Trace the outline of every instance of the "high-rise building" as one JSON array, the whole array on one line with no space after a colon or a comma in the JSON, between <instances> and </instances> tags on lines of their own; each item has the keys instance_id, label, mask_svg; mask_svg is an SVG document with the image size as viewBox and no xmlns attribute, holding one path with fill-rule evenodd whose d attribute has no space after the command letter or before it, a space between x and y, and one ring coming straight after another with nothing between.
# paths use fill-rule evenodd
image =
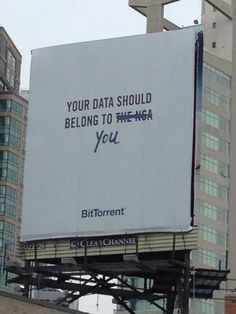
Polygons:
<instances>
[{"instance_id":1,"label":"high-rise building","mask_svg":"<svg viewBox=\"0 0 236 314\"><path fill-rule=\"evenodd\" d=\"M21 61L21 55L11 39L4 28L0 26L0 91L6 91L10 90L18 95L19 92L20 81Z\"/></svg>"},{"instance_id":2,"label":"high-rise building","mask_svg":"<svg viewBox=\"0 0 236 314\"><path fill-rule=\"evenodd\" d=\"M220 4L224 13L218 9L207 2L202 0L202 22L204 25L204 42L205 49L212 54L216 55L224 60L232 61L232 24L233 26L231 7L231 0L225 0L215 1ZM214 4L214 1L211 2Z\"/></svg>"},{"instance_id":3,"label":"high-rise building","mask_svg":"<svg viewBox=\"0 0 236 314\"><path fill-rule=\"evenodd\" d=\"M235 170L235 138L234 125L236 121L236 113L234 107L235 76L233 75L234 63L233 44L235 44L235 40L233 36L233 27L236 22L233 12L234 0L209 1L205 0L202 3L202 23L204 24L205 38L204 81L203 100L201 162L201 192L199 196L200 200L199 241L199 247L197 252L193 253L193 264L200 263L205 267L218 268L226 268L230 269L229 281L225 285L221 287L222 291L215 293L214 298L210 300L195 300L192 304L197 313L204 313L221 314L225 313L224 300L228 290L223 289L236 288L235 273L235 218L235 201L234 196L236 187L234 182Z\"/></svg>"},{"instance_id":4,"label":"high-rise building","mask_svg":"<svg viewBox=\"0 0 236 314\"><path fill-rule=\"evenodd\" d=\"M27 121L27 101L19 95L21 58L22 57L4 28L0 26L0 289L10 289L5 285L7 274L4 268L5 264L8 259L13 259L17 258L17 244L21 223L21 213L23 186L24 158L25 154L25 141Z\"/></svg>"},{"instance_id":5,"label":"high-rise building","mask_svg":"<svg viewBox=\"0 0 236 314\"><path fill-rule=\"evenodd\" d=\"M216 0L210 1L202 0L202 22L204 26L204 73L203 100L201 139L200 191L197 197L200 203L198 222L199 241L198 250L193 252L191 264L198 267L220 269L231 268L231 279L236 279L236 266L235 240L236 236L235 229L236 224L234 210L236 185L234 181L236 166L235 152L236 146L234 127L236 120L236 113L232 103L233 91L232 73L234 68L232 60L233 54L233 27L236 22L233 16L232 6L235 2L228 0ZM223 285L220 291L215 292L214 298L207 300L191 300L190 314L225 314L224 301L225 293ZM136 301L133 308L139 314L162 313L156 307L144 301ZM226 288L236 288L236 281L232 280L226 283ZM126 313L122 308L118 306L117 313ZM138 282L138 279L131 279Z\"/></svg>"}]
</instances>

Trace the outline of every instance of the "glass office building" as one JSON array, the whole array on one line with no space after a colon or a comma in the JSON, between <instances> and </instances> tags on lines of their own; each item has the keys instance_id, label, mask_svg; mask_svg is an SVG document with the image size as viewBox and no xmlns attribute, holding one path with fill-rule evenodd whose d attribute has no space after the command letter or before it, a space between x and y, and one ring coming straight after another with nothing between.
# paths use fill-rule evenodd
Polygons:
<instances>
[{"instance_id":1,"label":"glass office building","mask_svg":"<svg viewBox=\"0 0 236 314\"><path fill-rule=\"evenodd\" d=\"M3 27L0 27L0 289L10 289L6 284L7 274L4 269L5 263L9 260L17 260L19 254L17 242L19 237L21 222L22 196L23 190L24 157L25 155L25 142L27 122L27 101L23 98L19 96L20 72L21 56L11 39Z\"/></svg>"}]
</instances>

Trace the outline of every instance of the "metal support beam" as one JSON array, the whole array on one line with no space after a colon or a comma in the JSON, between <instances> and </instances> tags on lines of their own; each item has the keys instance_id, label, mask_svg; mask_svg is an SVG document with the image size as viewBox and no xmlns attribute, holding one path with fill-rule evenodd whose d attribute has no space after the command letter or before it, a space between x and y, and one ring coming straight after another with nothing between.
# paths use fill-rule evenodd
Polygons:
<instances>
[{"instance_id":1,"label":"metal support beam","mask_svg":"<svg viewBox=\"0 0 236 314\"><path fill-rule=\"evenodd\" d=\"M107 263L91 263L89 260L86 265L81 258L81 264L62 265L55 259L55 265L41 265L40 261L36 267L28 261L23 268L19 265L7 266L7 270L18 276L7 281L13 283L25 284L24 295L29 296L29 286L34 286L41 289L45 287L59 289L73 292L59 302L65 301L69 303L83 296L90 294L99 294L112 296L131 314L135 313L135 304L132 300L144 300L154 305L164 313L173 314L176 296L178 292L179 307L181 310L181 314L188 314L189 294L193 295L193 279L192 274L190 279L190 274L191 270L189 264L190 251L175 252L175 257L180 259L174 261L171 250L168 254L168 259L160 259L135 261L128 262L120 261ZM197 269L194 279L196 291L194 291L194 296L203 298L206 297L211 298L214 290L219 288L220 282L226 280L227 271L212 270L206 269ZM134 281L126 282L123 276L127 277L134 277L138 276L144 279L144 285L136 287ZM167 300L167 306L160 306L157 301L163 299ZM208 284L208 280L212 280L212 284ZM142 259L142 254L138 257Z\"/></svg>"},{"instance_id":2,"label":"metal support beam","mask_svg":"<svg viewBox=\"0 0 236 314\"><path fill-rule=\"evenodd\" d=\"M184 277L183 289L184 287L183 294L183 314L189 314L189 307L190 289L190 285L189 287L190 279L190 252L186 250L184 258L185 266L184 271L183 269L184 275L183 273Z\"/></svg>"},{"instance_id":3,"label":"metal support beam","mask_svg":"<svg viewBox=\"0 0 236 314\"><path fill-rule=\"evenodd\" d=\"M179 278L177 281L176 286L177 284L177 290L178 302L178 306L181 312L181 314L183 314L183 283L182 278Z\"/></svg>"},{"instance_id":4,"label":"metal support beam","mask_svg":"<svg viewBox=\"0 0 236 314\"><path fill-rule=\"evenodd\" d=\"M172 294L168 296L167 301L167 312L165 313L169 314L173 314L174 310L175 300L176 295L174 294Z\"/></svg>"},{"instance_id":5,"label":"metal support beam","mask_svg":"<svg viewBox=\"0 0 236 314\"><path fill-rule=\"evenodd\" d=\"M64 302L66 301L68 302L68 298L72 299L70 300L72 301L69 301L70 304L72 302L81 297L82 297L82 293L78 294L75 294L79 292L77 291L72 291L70 294L61 299L60 298L56 304L59 305ZM87 286L85 285L91 281L91 278L90 278L85 281L84 282L81 286ZM71 300L73 299L73 301Z\"/></svg>"},{"instance_id":6,"label":"metal support beam","mask_svg":"<svg viewBox=\"0 0 236 314\"><path fill-rule=\"evenodd\" d=\"M28 279L27 281L27 277L25 277L24 283L24 287L23 296L28 297L29 297L29 289L30 285ZM30 261L25 261L25 269L29 269L30 267Z\"/></svg>"},{"instance_id":7,"label":"metal support beam","mask_svg":"<svg viewBox=\"0 0 236 314\"><path fill-rule=\"evenodd\" d=\"M139 292L136 288L136 287L129 284L124 280L118 276L117 277L113 277L115 278L121 282L123 286L123 288L126 287L130 289L136 293L137 295L141 296L145 296L144 299L146 301L152 304L162 311L163 313L167 313L165 309L165 308L162 307L150 298L148 297L148 293L145 297L146 290L145 292L145 288L143 288L144 292L144 293ZM164 297L160 297L161 300Z\"/></svg>"},{"instance_id":8,"label":"metal support beam","mask_svg":"<svg viewBox=\"0 0 236 314\"><path fill-rule=\"evenodd\" d=\"M123 300L115 295L113 295L114 299L116 300L118 304L122 305L126 310L128 312L131 314L135 314L135 313Z\"/></svg>"}]
</instances>

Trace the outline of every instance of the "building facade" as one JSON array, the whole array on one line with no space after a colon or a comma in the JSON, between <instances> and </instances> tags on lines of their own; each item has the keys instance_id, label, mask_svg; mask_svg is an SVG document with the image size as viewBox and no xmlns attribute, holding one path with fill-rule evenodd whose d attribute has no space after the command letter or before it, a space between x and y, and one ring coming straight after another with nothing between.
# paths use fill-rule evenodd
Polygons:
<instances>
[{"instance_id":1,"label":"building facade","mask_svg":"<svg viewBox=\"0 0 236 314\"><path fill-rule=\"evenodd\" d=\"M198 250L192 253L192 265L205 268L223 269L227 269L228 235L229 192L230 182L229 178L230 172L230 118L231 96L231 68L229 62L205 51L204 62L204 78L203 101L201 141L201 166L200 171L201 177L199 201L200 204L198 226L198 234L199 241ZM220 290L213 295L218 299L204 300L192 300L192 307L196 313L217 314L224 314L224 309L223 294Z\"/></svg>"},{"instance_id":2,"label":"building facade","mask_svg":"<svg viewBox=\"0 0 236 314\"><path fill-rule=\"evenodd\" d=\"M6 91L10 90L17 94L19 93L20 80L21 62L21 55L6 31L3 27L0 26L0 91Z\"/></svg>"},{"instance_id":3,"label":"building facade","mask_svg":"<svg viewBox=\"0 0 236 314\"><path fill-rule=\"evenodd\" d=\"M198 219L198 250L192 252L192 266L219 269L231 268L232 278L235 278L235 255L234 251L235 235L235 223L232 223L234 215L234 203L235 185L232 181L235 175L233 149L234 136L232 125L236 119L232 102L232 69L233 47L232 42L234 19L233 20L231 0L209 1L202 0L202 22L204 26L204 73L203 100L201 140L200 185L200 192L197 198L200 205ZM209 300L201 300L197 299L191 300L190 313L195 314L225 314L224 300L225 294L224 288L235 288L236 282L232 280L230 284L222 285L221 289L214 294L214 298ZM162 313L157 308L144 301L136 301L133 308L136 312L141 314ZM122 307L118 307L117 314L125 313Z\"/></svg>"},{"instance_id":4,"label":"building facade","mask_svg":"<svg viewBox=\"0 0 236 314\"><path fill-rule=\"evenodd\" d=\"M225 314L232 314L236 313L236 295L234 294L232 295L226 295L225 300Z\"/></svg>"},{"instance_id":5,"label":"building facade","mask_svg":"<svg viewBox=\"0 0 236 314\"><path fill-rule=\"evenodd\" d=\"M233 23L232 18L230 18L218 10L218 9L207 2L202 0L202 22L204 26L205 33L204 34L205 49L209 52L223 59L232 62L232 32L233 28L232 27ZM223 5L225 10L231 12L231 0L222 0L220 1Z\"/></svg>"},{"instance_id":6,"label":"building facade","mask_svg":"<svg viewBox=\"0 0 236 314\"><path fill-rule=\"evenodd\" d=\"M0 289L10 289L6 284L6 280L9 276L4 269L7 260L16 260L18 255L17 248L17 243L20 231L23 185L24 159L25 153L25 143L27 120L27 108L28 104L26 100L19 95L21 56L19 52L3 27L0 27Z\"/></svg>"}]
</instances>

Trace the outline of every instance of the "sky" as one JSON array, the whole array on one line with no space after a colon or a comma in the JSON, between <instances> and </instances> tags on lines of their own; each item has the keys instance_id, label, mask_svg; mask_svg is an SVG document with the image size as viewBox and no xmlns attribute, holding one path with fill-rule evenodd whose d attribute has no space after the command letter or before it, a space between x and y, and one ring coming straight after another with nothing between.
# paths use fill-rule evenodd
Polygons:
<instances>
[{"instance_id":1,"label":"sky","mask_svg":"<svg viewBox=\"0 0 236 314\"><path fill-rule=\"evenodd\" d=\"M128 0L21 0L1 0L0 23L7 31L22 55L21 88L25 89L29 88L31 50L38 48L63 44L101 39L144 34L146 30L146 18L142 16L132 9L128 7ZM200 7L201 0L179 0L181 1L165 6L165 17L180 26L191 26L196 18L200 21ZM84 297L79 303L79 309L93 314L112 314L114 306L111 302L111 298L102 296L94 296L90 297Z\"/></svg>"},{"instance_id":2,"label":"sky","mask_svg":"<svg viewBox=\"0 0 236 314\"><path fill-rule=\"evenodd\" d=\"M38 48L49 46L107 38L135 35L145 33L146 27L146 18L139 14L128 6L128 0L42 0L1 0L0 21L0 25L4 26L10 36L22 55L21 88L29 88L31 50ZM165 6L165 16L180 26L185 26L192 25L195 19L200 19L200 4L201 0L179 0L181 1Z\"/></svg>"}]
</instances>

